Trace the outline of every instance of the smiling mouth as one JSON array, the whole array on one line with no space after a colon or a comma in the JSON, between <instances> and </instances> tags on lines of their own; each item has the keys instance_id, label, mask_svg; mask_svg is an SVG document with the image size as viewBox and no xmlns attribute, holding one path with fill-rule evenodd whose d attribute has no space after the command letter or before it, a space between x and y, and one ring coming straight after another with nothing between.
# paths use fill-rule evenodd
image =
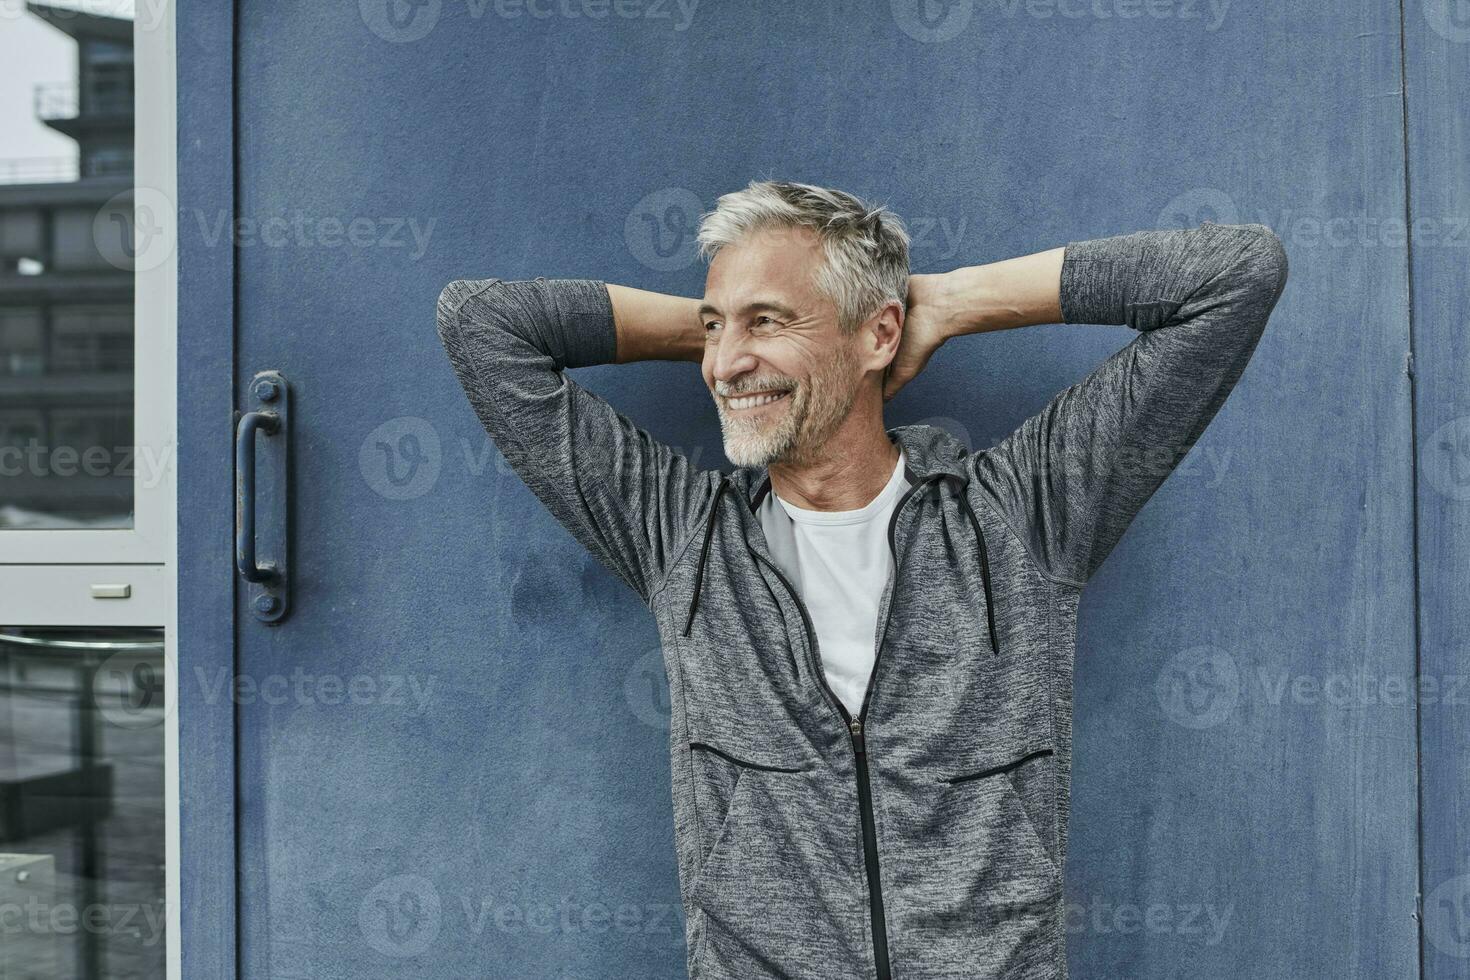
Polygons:
<instances>
[{"instance_id":1,"label":"smiling mouth","mask_svg":"<svg viewBox=\"0 0 1470 980\"><path fill-rule=\"evenodd\" d=\"M789 390L780 392L765 392L726 398L725 403L728 410L735 411L751 411L787 399L790 394Z\"/></svg>"}]
</instances>

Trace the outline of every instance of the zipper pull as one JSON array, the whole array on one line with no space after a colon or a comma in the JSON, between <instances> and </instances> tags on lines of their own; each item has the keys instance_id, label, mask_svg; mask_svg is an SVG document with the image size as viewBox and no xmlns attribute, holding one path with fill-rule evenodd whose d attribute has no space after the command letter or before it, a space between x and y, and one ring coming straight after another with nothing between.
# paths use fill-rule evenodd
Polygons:
<instances>
[{"instance_id":1,"label":"zipper pull","mask_svg":"<svg viewBox=\"0 0 1470 980\"><path fill-rule=\"evenodd\" d=\"M850 723L850 729L855 752L859 754L865 754L865 744L861 719L853 718Z\"/></svg>"}]
</instances>

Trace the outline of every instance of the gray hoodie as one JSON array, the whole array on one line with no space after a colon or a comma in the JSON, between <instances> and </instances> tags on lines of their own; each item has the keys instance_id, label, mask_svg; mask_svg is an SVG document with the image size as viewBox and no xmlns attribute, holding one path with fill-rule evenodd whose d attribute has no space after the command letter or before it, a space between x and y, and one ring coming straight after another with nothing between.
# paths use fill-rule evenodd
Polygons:
<instances>
[{"instance_id":1,"label":"gray hoodie","mask_svg":"<svg viewBox=\"0 0 1470 980\"><path fill-rule=\"evenodd\" d=\"M438 300L438 334L473 409L510 465L567 530L646 603L660 630L671 698L670 754L677 857L690 978L1066 978L1062 877L1067 848L1076 613L1083 588L1141 508L1199 437L1242 374L1285 284L1289 264L1279 239L1266 226L1205 223L1193 229L1146 231L1067 244L1061 275L1061 309L1066 323L1128 324L1138 335L993 447L973 453L938 426L904 425L887 430L906 452L910 484L887 528L895 566L878 609L877 658L861 712L853 717L826 685L809 612L772 556L756 513L771 484L765 468L700 469L571 379L562 369L615 362L616 340L610 298L600 280L460 280L445 286Z\"/></svg>"}]
</instances>

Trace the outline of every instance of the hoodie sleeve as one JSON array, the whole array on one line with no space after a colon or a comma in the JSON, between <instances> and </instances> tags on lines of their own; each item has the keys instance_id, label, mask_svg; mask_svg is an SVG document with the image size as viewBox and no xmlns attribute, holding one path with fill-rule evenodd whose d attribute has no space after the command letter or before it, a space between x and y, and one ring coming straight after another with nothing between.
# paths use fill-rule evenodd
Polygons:
<instances>
[{"instance_id":1,"label":"hoodie sleeve","mask_svg":"<svg viewBox=\"0 0 1470 980\"><path fill-rule=\"evenodd\" d=\"M713 488L716 472L696 470L688 459L632 423L605 400L574 382L562 369L616 362L616 334L610 297L602 280L540 278L510 282L495 278L451 281L441 292L437 306L437 331L456 375L482 425L515 472L572 536L648 604L684 536L691 512Z\"/></svg>"},{"instance_id":2,"label":"hoodie sleeve","mask_svg":"<svg viewBox=\"0 0 1470 980\"><path fill-rule=\"evenodd\" d=\"M1060 304L1066 323L1126 324L1139 334L1081 381L1064 390L995 447L970 457L977 476L994 490L1005 516L1046 575L1080 587L1094 574L1146 502L1189 451L1224 402L1249 361L1288 277L1288 259L1278 236L1262 224L1226 225L1206 222L1192 229L1152 230L1067 244L1061 269Z\"/></svg>"}]
</instances>

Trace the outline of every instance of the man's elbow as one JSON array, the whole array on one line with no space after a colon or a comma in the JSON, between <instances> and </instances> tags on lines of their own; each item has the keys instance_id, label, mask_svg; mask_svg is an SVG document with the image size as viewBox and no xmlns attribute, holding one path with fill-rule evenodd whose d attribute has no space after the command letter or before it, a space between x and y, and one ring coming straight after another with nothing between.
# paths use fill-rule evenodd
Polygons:
<instances>
[{"instance_id":1,"label":"man's elbow","mask_svg":"<svg viewBox=\"0 0 1470 980\"><path fill-rule=\"evenodd\" d=\"M438 297L436 307L436 317L437 331L441 341L446 341L454 335L458 327L461 310L466 300L472 293L472 282L468 280L455 280L444 286Z\"/></svg>"},{"instance_id":2,"label":"man's elbow","mask_svg":"<svg viewBox=\"0 0 1470 980\"><path fill-rule=\"evenodd\" d=\"M1255 234L1255 241L1246 249L1240 260L1249 276L1258 284L1258 288L1268 297L1268 302L1273 306L1284 289L1289 273L1289 260L1281 239L1273 230L1264 224L1254 223L1241 226Z\"/></svg>"}]
</instances>

